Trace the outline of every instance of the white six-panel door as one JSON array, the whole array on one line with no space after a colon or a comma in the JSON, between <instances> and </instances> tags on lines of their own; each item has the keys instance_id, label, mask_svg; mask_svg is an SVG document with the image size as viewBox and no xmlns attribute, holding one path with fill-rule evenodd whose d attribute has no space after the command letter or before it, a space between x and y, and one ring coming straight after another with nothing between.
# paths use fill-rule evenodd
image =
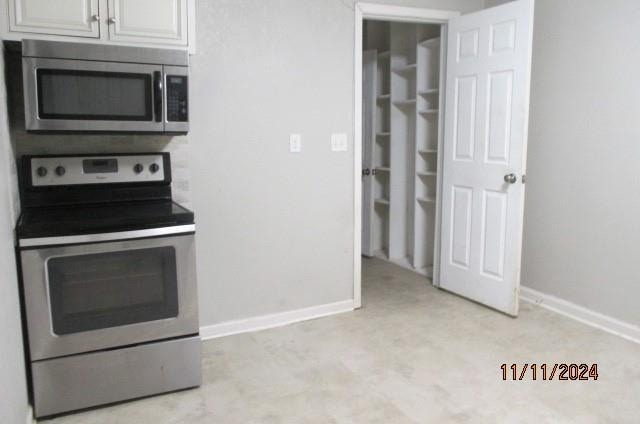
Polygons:
<instances>
[{"instance_id":1,"label":"white six-panel door","mask_svg":"<svg viewBox=\"0 0 640 424\"><path fill-rule=\"evenodd\" d=\"M524 195L523 177L525 170L533 16L533 0L520 0L507 4L451 19L448 26L448 37L442 180L442 220L440 266L440 287L512 315L518 314Z\"/></svg>"}]
</instances>

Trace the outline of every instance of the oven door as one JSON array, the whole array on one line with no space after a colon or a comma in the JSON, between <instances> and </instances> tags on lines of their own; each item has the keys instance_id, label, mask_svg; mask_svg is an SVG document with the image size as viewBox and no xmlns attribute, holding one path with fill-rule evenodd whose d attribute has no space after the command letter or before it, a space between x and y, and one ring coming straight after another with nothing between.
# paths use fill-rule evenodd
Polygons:
<instances>
[{"instance_id":1,"label":"oven door","mask_svg":"<svg viewBox=\"0 0 640 424\"><path fill-rule=\"evenodd\" d=\"M198 334L197 296L195 265L194 234L90 244L55 246L22 250L21 254L27 322L32 361L194 334Z\"/></svg>"},{"instance_id":2,"label":"oven door","mask_svg":"<svg viewBox=\"0 0 640 424\"><path fill-rule=\"evenodd\" d=\"M125 63L23 57L23 72L25 107L25 126L28 131L71 131L160 132L164 131L163 116L162 66Z\"/></svg>"}]
</instances>

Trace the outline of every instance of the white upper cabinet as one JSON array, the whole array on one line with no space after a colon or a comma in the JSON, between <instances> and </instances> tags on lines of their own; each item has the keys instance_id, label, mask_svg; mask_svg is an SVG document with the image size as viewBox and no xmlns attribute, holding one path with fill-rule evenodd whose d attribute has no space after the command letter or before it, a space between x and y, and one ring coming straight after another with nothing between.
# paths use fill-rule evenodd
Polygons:
<instances>
[{"instance_id":1,"label":"white upper cabinet","mask_svg":"<svg viewBox=\"0 0 640 424\"><path fill-rule=\"evenodd\" d=\"M85 37L100 38L99 13L99 0L9 0L10 30L21 32Z\"/></svg>"},{"instance_id":2,"label":"white upper cabinet","mask_svg":"<svg viewBox=\"0 0 640 424\"><path fill-rule=\"evenodd\" d=\"M109 36L111 40L118 41L172 44L187 45L187 0L108 0L109 10Z\"/></svg>"},{"instance_id":3,"label":"white upper cabinet","mask_svg":"<svg viewBox=\"0 0 640 424\"><path fill-rule=\"evenodd\" d=\"M0 9L8 10L8 16L0 12L0 37L9 40L19 40L26 38L50 39L61 41L83 41L92 38L101 43L110 44L179 47L188 48L193 54L195 44L193 35L195 27L195 0L0 0Z\"/></svg>"}]
</instances>

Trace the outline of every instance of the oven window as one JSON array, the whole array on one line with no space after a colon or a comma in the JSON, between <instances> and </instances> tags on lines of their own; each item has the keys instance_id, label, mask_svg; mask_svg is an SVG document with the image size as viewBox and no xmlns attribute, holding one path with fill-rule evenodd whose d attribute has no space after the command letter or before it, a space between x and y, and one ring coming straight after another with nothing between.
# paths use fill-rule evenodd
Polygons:
<instances>
[{"instance_id":1,"label":"oven window","mask_svg":"<svg viewBox=\"0 0 640 424\"><path fill-rule=\"evenodd\" d=\"M48 261L48 280L54 333L61 335L175 317L178 315L178 303L175 249L170 246L164 247L53 258Z\"/></svg>"},{"instance_id":2,"label":"oven window","mask_svg":"<svg viewBox=\"0 0 640 424\"><path fill-rule=\"evenodd\" d=\"M37 69L38 107L39 117L45 119L145 121L152 121L152 93L151 74L145 74L69 70L53 69Z\"/></svg>"}]
</instances>

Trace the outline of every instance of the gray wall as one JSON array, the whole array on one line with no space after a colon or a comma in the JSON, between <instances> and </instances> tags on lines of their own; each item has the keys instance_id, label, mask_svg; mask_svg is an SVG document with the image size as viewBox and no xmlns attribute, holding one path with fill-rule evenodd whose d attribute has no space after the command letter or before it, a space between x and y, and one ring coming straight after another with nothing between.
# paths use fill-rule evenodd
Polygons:
<instances>
[{"instance_id":1,"label":"gray wall","mask_svg":"<svg viewBox=\"0 0 640 424\"><path fill-rule=\"evenodd\" d=\"M193 201L198 217L198 260L202 321L204 325L342 300L352 298L352 113L353 1L302 2L291 0L260 2L229 0L207 1L198 1L198 53L193 59L193 130L190 135ZM638 23L640 3L633 1L536 0L532 90L522 283L528 286L631 323L640 324L640 313L634 294L640 295L635 262L639 225L635 224L635 199L612 182L638 183L635 170L639 152L633 137L638 135L638 69ZM465 1L403 1L399 4L470 11L501 4L505 0ZM347 132L350 141L348 153L331 153L328 139L332 132ZM302 132L304 149L300 155L288 154L288 133Z\"/></svg>"},{"instance_id":2,"label":"gray wall","mask_svg":"<svg viewBox=\"0 0 640 424\"><path fill-rule=\"evenodd\" d=\"M0 268L1 272L0 281L0 423L24 423L27 416L28 406L21 320L15 257L13 230L18 211L17 184L13 149L9 138L5 84L1 82L0 87ZM4 75L4 62L0 44L0 75Z\"/></svg>"},{"instance_id":3,"label":"gray wall","mask_svg":"<svg viewBox=\"0 0 640 424\"><path fill-rule=\"evenodd\" d=\"M197 53L192 59L192 130L189 136L190 142L193 202L198 218L197 242L201 316L203 325L352 299L353 259L353 69L354 9L351 0L280 0L264 1L242 0L199 0L197 4ZM468 11L482 8L483 0L415 0L393 2L405 5ZM331 132L348 133L350 151L339 153L330 151ZM289 133L302 133L302 154L288 153Z\"/></svg>"},{"instance_id":4,"label":"gray wall","mask_svg":"<svg viewBox=\"0 0 640 424\"><path fill-rule=\"evenodd\" d=\"M640 186L640 77L640 3L636 0L536 0L535 15L528 164L522 281L524 285L636 325L640 325L640 274L637 266L640 255L639 195L635 192Z\"/></svg>"}]
</instances>

